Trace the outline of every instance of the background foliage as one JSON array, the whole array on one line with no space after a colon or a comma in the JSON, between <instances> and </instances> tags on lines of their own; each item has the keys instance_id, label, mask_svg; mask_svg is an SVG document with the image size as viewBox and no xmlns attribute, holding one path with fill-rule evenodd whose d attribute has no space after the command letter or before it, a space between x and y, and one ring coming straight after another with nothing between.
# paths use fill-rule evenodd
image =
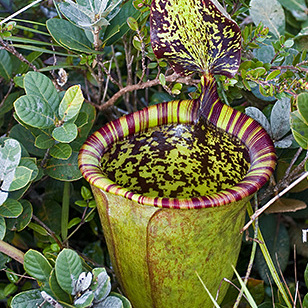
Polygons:
<instances>
[{"instance_id":1,"label":"background foliage","mask_svg":"<svg viewBox=\"0 0 308 308\"><path fill-rule=\"evenodd\" d=\"M182 78L176 74L164 60L156 60L150 44L149 27L150 0L106 1L18 1L0 0L1 16L11 18L0 21L0 205L0 264L1 268L0 299L3 304L9 306L14 295L13 307L24 307L26 301L46 307L55 307L60 303L65 307L105 307L106 301L112 301L112 307L130 307L129 302L121 295L109 259L94 200L87 183L82 179L77 164L78 150L89 134L109 121L152 104L184 97L187 92L193 99L200 94L198 75ZM307 169L308 127L308 62L306 52L308 44L308 9L306 0L222 0L220 5L239 23L242 33L242 57L239 72L233 79L218 75L219 94L224 102L246 113L260 122L274 140L278 157L278 167L268 186L260 191L257 203L261 206L299 177ZM306 297L308 245L302 241L302 230L307 228L308 211L306 205L308 194L308 183L305 179L272 205L258 221L271 256L290 295L289 304L278 292L261 250L257 249L253 267L247 286L258 307L280 307L305 306ZM251 229L243 238L243 246L237 270L245 277L248 262L255 248L251 240L254 236ZM238 291L231 287L221 307L232 307L236 301ZM68 282L61 275L63 265L75 272ZM93 276L101 279L100 287L91 285ZM111 289L119 293L107 297ZM242 307L250 306L242 299ZM16 16L10 16L20 10Z\"/></svg>"}]
</instances>

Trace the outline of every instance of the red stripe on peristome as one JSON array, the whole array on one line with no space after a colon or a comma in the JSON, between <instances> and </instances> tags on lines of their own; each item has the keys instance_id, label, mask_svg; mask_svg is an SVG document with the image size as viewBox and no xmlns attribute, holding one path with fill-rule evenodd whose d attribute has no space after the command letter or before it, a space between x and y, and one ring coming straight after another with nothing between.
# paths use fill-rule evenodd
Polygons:
<instances>
[{"instance_id":1,"label":"red stripe on peristome","mask_svg":"<svg viewBox=\"0 0 308 308\"><path fill-rule=\"evenodd\" d=\"M130 135L134 134L136 130L135 121L133 113L128 115L125 117L125 121L126 120L129 132L129 136Z\"/></svg>"},{"instance_id":2,"label":"red stripe on peristome","mask_svg":"<svg viewBox=\"0 0 308 308\"><path fill-rule=\"evenodd\" d=\"M239 111L233 110L232 109L232 113L226 127L226 132L231 133L231 134L233 133L229 131L231 126L232 126L233 123L236 115L238 112Z\"/></svg>"},{"instance_id":3,"label":"red stripe on peristome","mask_svg":"<svg viewBox=\"0 0 308 308\"><path fill-rule=\"evenodd\" d=\"M110 124L108 124L104 126L99 130L96 132L99 133L109 146L110 145L114 142L113 130Z\"/></svg>"},{"instance_id":4,"label":"red stripe on peristome","mask_svg":"<svg viewBox=\"0 0 308 308\"><path fill-rule=\"evenodd\" d=\"M101 154L97 154L91 150L86 149L82 148L81 148L80 152L79 150L78 161L87 161L88 157L87 156L93 157L97 159L99 161L101 157Z\"/></svg>"}]
</instances>

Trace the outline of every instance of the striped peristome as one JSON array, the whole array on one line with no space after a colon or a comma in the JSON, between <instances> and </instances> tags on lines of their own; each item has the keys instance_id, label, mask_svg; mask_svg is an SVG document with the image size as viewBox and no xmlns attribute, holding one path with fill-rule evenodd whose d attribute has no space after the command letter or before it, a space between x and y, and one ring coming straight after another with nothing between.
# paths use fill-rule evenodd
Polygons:
<instances>
[{"instance_id":1,"label":"striped peristome","mask_svg":"<svg viewBox=\"0 0 308 308\"><path fill-rule=\"evenodd\" d=\"M158 59L163 58L168 60L176 72L184 76L197 72L208 75L220 74L229 77L233 77L237 72L240 62L241 40L241 32L239 27L233 20L226 16L209 0L153 0L151 8L151 40L154 53Z\"/></svg>"},{"instance_id":2,"label":"striped peristome","mask_svg":"<svg viewBox=\"0 0 308 308\"><path fill-rule=\"evenodd\" d=\"M272 141L264 129L254 120L242 113L222 103L216 96L215 84L209 84L207 79L206 88L213 91L204 91L199 100L182 100L168 102L152 106L120 118L106 125L89 137L81 149L79 156L79 164L81 172L88 182L104 191L119 195L145 205L167 208L182 208L180 209L215 207L224 205L234 201L238 201L250 196L265 184L274 170L276 158ZM119 185L106 174L106 166L101 169L101 161L104 154L108 152L113 145L119 143L123 140L127 140L128 136L137 135L148 131L152 128L164 125L169 126L174 124L195 126L198 119L199 105L200 101L206 102L202 118L205 118L209 125L216 127L217 133L222 132L231 136L241 142L246 149L249 157L247 161L249 164L245 172L240 180L230 187L204 195L185 197L162 197L158 196L152 197ZM230 155L234 151L239 151L232 147L228 148L224 145L226 155ZM156 158L150 152L146 154L151 160ZM229 174L223 176L227 178L233 176L232 169ZM139 153L135 151L132 156L138 157ZM167 159L164 168L168 168ZM131 168L137 168L137 165L132 165ZM237 149L239 148L237 141ZM125 165L121 166L125 169Z\"/></svg>"}]
</instances>

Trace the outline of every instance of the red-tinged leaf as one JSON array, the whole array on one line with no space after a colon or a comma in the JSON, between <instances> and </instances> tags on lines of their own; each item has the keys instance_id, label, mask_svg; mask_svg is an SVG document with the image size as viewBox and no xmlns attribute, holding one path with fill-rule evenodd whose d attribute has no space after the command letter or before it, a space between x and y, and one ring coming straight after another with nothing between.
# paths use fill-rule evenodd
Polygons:
<instances>
[{"instance_id":1,"label":"red-tinged leaf","mask_svg":"<svg viewBox=\"0 0 308 308\"><path fill-rule=\"evenodd\" d=\"M152 3L151 20L151 38L153 50L157 58L166 58L172 66L176 72L184 76L188 75L194 72L200 72L205 75L212 74L221 74L232 78L236 73L240 64L241 33L238 26L226 13L222 13L213 3L213 0L154 0Z\"/></svg>"}]
</instances>

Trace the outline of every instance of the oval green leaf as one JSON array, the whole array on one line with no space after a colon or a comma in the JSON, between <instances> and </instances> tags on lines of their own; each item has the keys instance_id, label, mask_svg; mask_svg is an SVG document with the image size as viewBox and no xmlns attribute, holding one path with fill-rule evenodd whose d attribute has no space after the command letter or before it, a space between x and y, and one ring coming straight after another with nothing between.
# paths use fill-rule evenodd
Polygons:
<instances>
[{"instance_id":1,"label":"oval green leaf","mask_svg":"<svg viewBox=\"0 0 308 308\"><path fill-rule=\"evenodd\" d=\"M93 291L89 291L89 290L84 293L77 299L74 302L74 307L79 308L83 308L90 307L92 302L93 302L94 296L94 295ZM116 308L116 306L110 306L108 307L112 307Z\"/></svg>"},{"instance_id":2,"label":"oval green leaf","mask_svg":"<svg viewBox=\"0 0 308 308\"><path fill-rule=\"evenodd\" d=\"M298 111L295 111L291 113L290 121L291 119L291 129L294 137L297 142L303 149L307 149L308 147L308 127L301 116Z\"/></svg>"},{"instance_id":3,"label":"oval green leaf","mask_svg":"<svg viewBox=\"0 0 308 308\"><path fill-rule=\"evenodd\" d=\"M1 215L0 218L0 240L3 240L4 236L5 238L6 230L6 224L5 220Z\"/></svg>"},{"instance_id":4,"label":"oval green leaf","mask_svg":"<svg viewBox=\"0 0 308 308\"><path fill-rule=\"evenodd\" d=\"M49 105L54 112L56 111L59 105L60 101L60 99L57 91L51 80L48 77L41 73L32 71L26 74L24 80L24 84L25 90L27 95L32 95L39 96L43 101Z\"/></svg>"},{"instance_id":5,"label":"oval green leaf","mask_svg":"<svg viewBox=\"0 0 308 308\"><path fill-rule=\"evenodd\" d=\"M104 43L107 47L108 46L112 45L123 37L130 29L127 23L127 19L128 17L132 17L137 21L142 15L140 11L135 8L133 4L133 0L128 0L130 1L125 2L121 8L120 9L119 13L111 20L109 25L108 25L104 34L103 44Z\"/></svg>"},{"instance_id":6,"label":"oval green leaf","mask_svg":"<svg viewBox=\"0 0 308 308\"><path fill-rule=\"evenodd\" d=\"M21 147L18 141L14 139L9 138L5 140L4 141L2 145L0 143L0 180L3 181L7 174L15 170L19 163L21 158Z\"/></svg>"},{"instance_id":7,"label":"oval green leaf","mask_svg":"<svg viewBox=\"0 0 308 308\"><path fill-rule=\"evenodd\" d=\"M20 161L20 162L19 166L23 166L33 171L32 172L32 173L30 181L32 181L38 176L39 172L38 166L37 166L36 162L36 158L24 157L22 157Z\"/></svg>"},{"instance_id":8,"label":"oval green leaf","mask_svg":"<svg viewBox=\"0 0 308 308\"><path fill-rule=\"evenodd\" d=\"M75 85L75 86L70 87L66 92L60 104L58 113L61 120L66 122L67 121L71 119L76 115L78 114L81 108L84 98L81 89L79 85Z\"/></svg>"},{"instance_id":9,"label":"oval green leaf","mask_svg":"<svg viewBox=\"0 0 308 308\"><path fill-rule=\"evenodd\" d=\"M62 301L67 302L71 302L71 298L68 293L67 293L63 290L62 289L58 283L55 272L55 269L53 269L50 275L49 282L50 287L55 297Z\"/></svg>"},{"instance_id":10,"label":"oval green leaf","mask_svg":"<svg viewBox=\"0 0 308 308\"><path fill-rule=\"evenodd\" d=\"M64 123L62 126L58 127L55 128L52 133L53 138L59 142L64 143L69 143L73 141L77 136L78 135L78 131L77 126L73 123Z\"/></svg>"},{"instance_id":11,"label":"oval green leaf","mask_svg":"<svg viewBox=\"0 0 308 308\"><path fill-rule=\"evenodd\" d=\"M28 200L22 199L20 202L23 208L23 210L21 214L16 218L6 218L7 228L13 231L21 231L30 223L32 218L33 210L31 203Z\"/></svg>"},{"instance_id":12,"label":"oval green leaf","mask_svg":"<svg viewBox=\"0 0 308 308\"><path fill-rule=\"evenodd\" d=\"M48 160L47 165L45 170L46 174L50 176L55 179L57 179L61 181L74 181L80 179L82 176L80 171L78 167L78 154L77 152L73 152L69 159L65 160L58 159L52 158Z\"/></svg>"},{"instance_id":13,"label":"oval green leaf","mask_svg":"<svg viewBox=\"0 0 308 308\"><path fill-rule=\"evenodd\" d=\"M69 50L74 50L79 52L92 53L97 53L92 47L91 42L87 38L83 30L77 27L70 22L66 20L62 19L49 19L46 24L49 32L56 42L63 46L65 48Z\"/></svg>"},{"instance_id":14,"label":"oval green leaf","mask_svg":"<svg viewBox=\"0 0 308 308\"><path fill-rule=\"evenodd\" d=\"M73 294L75 282L77 280L82 271L82 263L80 258L76 252L72 250L68 249L63 249L58 256L56 261L55 268L56 277L60 287L69 294Z\"/></svg>"},{"instance_id":15,"label":"oval green leaf","mask_svg":"<svg viewBox=\"0 0 308 308\"><path fill-rule=\"evenodd\" d=\"M30 181L32 176L33 170L28 168L24 166L18 166L15 171L14 177L9 189L9 191L15 191L20 189L26 186Z\"/></svg>"},{"instance_id":16,"label":"oval green leaf","mask_svg":"<svg viewBox=\"0 0 308 308\"><path fill-rule=\"evenodd\" d=\"M22 96L14 102L15 110L19 118L25 123L33 127L40 128L47 128L51 127L55 125L55 115L52 109L49 104L42 100L39 96L29 95Z\"/></svg>"},{"instance_id":17,"label":"oval green leaf","mask_svg":"<svg viewBox=\"0 0 308 308\"><path fill-rule=\"evenodd\" d=\"M40 291L38 289L34 289L36 290L33 290L22 292L14 296L11 303L11 307L18 308L30 308L37 307L42 304L44 300L41 295ZM47 303L45 303L43 308L52 308L54 307Z\"/></svg>"},{"instance_id":18,"label":"oval green leaf","mask_svg":"<svg viewBox=\"0 0 308 308\"><path fill-rule=\"evenodd\" d=\"M296 101L298 109L299 112L306 124L308 125L308 93L303 92L297 96ZM307 137L308 139L308 136Z\"/></svg>"},{"instance_id":19,"label":"oval green leaf","mask_svg":"<svg viewBox=\"0 0 308 308\"><path fill-rule=\"evenodd\" d=\"M0 76L1 76L7 81L9 81L11 79L12 75L12 62L9 54L6 50L2 49L0 51Z\"/></svg>"},{"instance_id":20,"label":"oval green leaf","mask_svg":"<svg viewBox=\"0 0 308 308\"><path fill-rule=\"evenodd\" d=\"M0 216L2 216L6 218L16 218L22 213L23 209L21 203L16 200L9 198L0 206Z\"/></svg>"},{"instance_id":21,"label":"oval green leaf","mask_svg":"<svg viewBox=\"0 0 308 308\"><path fill-rule=\"evenodd\" d=\"M116 308L123 308L124 306L121 299L115 296L109 296L102 302L101 307L102 308L107 308L111 307Z\"/></svg>"},{"instance_id":22,"label":"oval green leaf","mask_svg":"<svg viewBox=\"0 0 308 308\"><path fill-rule=\"evenodd\" d=\"M40 149L47 149L53 146L55 142L52 136L48 135L43 133L43 134L38 135L35 139L35 146L39 148Z\"/></svg>"},{"instance_id":23,"label":"oval green leaf","mask_svg":"<svg viewBox=\"0 0 308 308\"><path fill-rule=\"evenodd\" d=\"M270 119L272 134L272 138L275 140L279 140L283 137L289 132L290 128L290 98L282 98L277 101L273 106L271 114Z\"/></svg>"},{"instance_id":24,"label":"oval green leaf","mask_svg":"<svg viewBox=\"0 0 308 308\"><path fill-rule=\"evenodd\" d=\"M285 28L285 16L284 11L281 5L278 0L250 0L250 15L256 27L261 21L264 26L268 27L270 32L274 34L278 38L284 34Z\"/></svg>"},{"instance_id":25,"label":"oval green leaf","mask_svg":"<svg viewBox=\"0 0 308 308\"><path fill-rule=\"evenodd\" d=\"M44 255L37 251L32 249L31 249L26 252L26 253L24 257L24 268L28 274L35 278L36 279L40 282L44 283L48 283L52 267Z\"/></svg>"},{"instance_id":26,"label":"oval green leaf","mask_svg":"<svg viewBox=\"0 0 308 308\"><path fill-rule=\"evenodd\" d=\"M50 155L55 158L58 159L62 159L66 160L67 159L71 156L72 152L72 149L70 145L63 143L56 143L50 150Z\"/></svg>"}]
</instances>

